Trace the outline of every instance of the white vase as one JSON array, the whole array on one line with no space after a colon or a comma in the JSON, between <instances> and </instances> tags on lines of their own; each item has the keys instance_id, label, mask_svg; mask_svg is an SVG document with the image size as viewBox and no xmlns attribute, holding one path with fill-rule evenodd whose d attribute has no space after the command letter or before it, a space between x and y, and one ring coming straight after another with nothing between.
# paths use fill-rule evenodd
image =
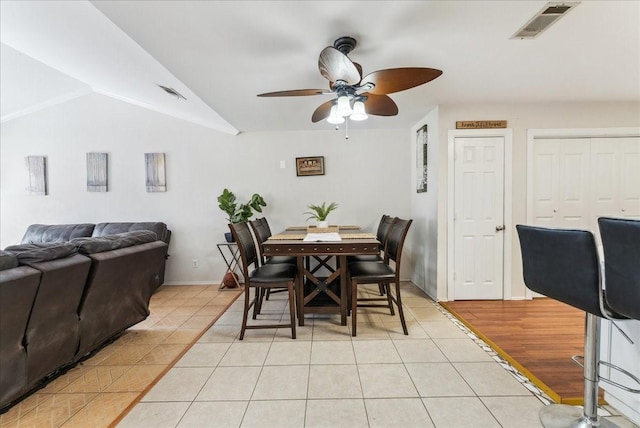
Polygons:
<instances>
[{"instance_id":1,"label":"white vase","mask_svg":"<svg viewBox=\"0 0 640 428\"><path fill-rule=\"evenodd\" d=\"M329 226L329 222L325 220L326 221L317 221L317 227L322 229L330 227Z\"/></svg>"}]
</instances>

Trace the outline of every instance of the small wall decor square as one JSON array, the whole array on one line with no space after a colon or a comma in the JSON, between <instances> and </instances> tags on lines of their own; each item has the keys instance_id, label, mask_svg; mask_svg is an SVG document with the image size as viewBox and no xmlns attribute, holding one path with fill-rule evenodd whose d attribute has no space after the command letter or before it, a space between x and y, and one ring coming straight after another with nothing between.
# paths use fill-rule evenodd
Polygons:
<instances>
[{"instance_id":1,"label":"small wall decor square","mask_svg":"<svg viewBox=\"0 0 640 428\"><path fill-rule=\"evenodd\" d=\"M145 153L146 175L146 192L166 192L165 158L165 153Z\"/></svg>"},{"instance_id":2,"label":"small wall decor square","mask_svg":"<svg viewBox=\"0 0 640 428\"><path fill-rule=\"evenodd\" d=\"M94 192L108 192L108 153L97 153L93 152L91 153L87 153L87 191Z\"/></svg>"},{"instance_id":3,"label":"small wall decor square","mask_svg":"<svg viewBox=\"0 0 640 428\"><path fill-rule=\"evenodd\" d=\"M296 157L296 170L297 176L305 176L320 175L324 175L324 156L317 156L313 157Z\"/></svg>"},{"instance_id":4,"label":"small wall decor square","mask_svg":"<svg viewBox=\"0 0 640 428\"><path fill-rule=\"evenodd\" d=\"M28 176L28 183L26 189L31 195L47 195L48 193L47 179L46 162L46 156L27 156L25 159L25 164Z\"/></svg>"},{"instance_id":5,"label":"small wall decor square","mask_svg":"<svg viewBox=\"0 0 640 428\"><path fill-rule=\"evenodd\" d=\"M416 189L417 193L427 192L427 150L428 146L427 131L427 125L425 125L417 131L416 138L416 160L417 158L416 171L417 186Z\"/></svg>"}]
</instances>

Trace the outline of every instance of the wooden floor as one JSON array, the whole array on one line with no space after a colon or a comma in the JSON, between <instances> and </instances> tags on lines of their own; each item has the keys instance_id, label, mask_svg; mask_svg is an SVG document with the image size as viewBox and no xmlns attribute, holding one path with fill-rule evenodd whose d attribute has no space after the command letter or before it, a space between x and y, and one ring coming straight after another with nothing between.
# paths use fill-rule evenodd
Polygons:
<instances>
[{"instance_id":1,"label":"wooden floor","mask_svg":"<svg viewBox=\"0 0 640 428\"><path fill-rule=\"evenodd\" d=\"M571 360L571 355L583 355L585 313L553 299L541 298L527 301L465 301L441 302L442 306L449 310L494 347L501 354L500 349L509 356L508 360L557 401L569 404L582 404L583 388L584 388L582 368Z\"/></svg>"}]
</instances>

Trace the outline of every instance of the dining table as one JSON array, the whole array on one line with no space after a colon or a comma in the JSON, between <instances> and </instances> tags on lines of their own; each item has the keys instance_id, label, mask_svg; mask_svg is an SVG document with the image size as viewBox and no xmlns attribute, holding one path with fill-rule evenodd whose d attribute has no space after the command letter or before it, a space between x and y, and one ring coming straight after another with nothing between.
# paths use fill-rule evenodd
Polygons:
<instances>
[{"instance_id":1,"label":"dining table","mask_svg":"<svg viewBox=\"0 0 640 428\"><path fill-rule=\"evenodd\" d=\"M304 326L304 314L320 313L325 314L339 313L341 317L341 325L346 325L349 305L349 298L347 274L347 256L379 254L380 243L374 234L366 232L355 226L335 226L325 229L309 228L292 226L277 235L273 235L262 244L263 253L266 257L277 256L296 256L298 276L296 283L296 308L299 326Z\"/></svg>"}]
</instances>

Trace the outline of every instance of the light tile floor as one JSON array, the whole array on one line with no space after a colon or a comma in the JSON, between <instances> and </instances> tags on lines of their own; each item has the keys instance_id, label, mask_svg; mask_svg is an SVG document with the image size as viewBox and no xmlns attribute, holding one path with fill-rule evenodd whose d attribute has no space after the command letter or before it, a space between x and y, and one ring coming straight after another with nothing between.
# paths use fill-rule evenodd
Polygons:
<instances>
[{"instance_id":1,"label":"light tile floor","mask_svg":"<svg viewBox=\"0 0 640 428\"><path fill-rule=\"evenodd\" d=\"M339 326L339 316L308 316L303 327L298 327L296 340L290 339L290 329L248 330L243 341L238 340L243 299L239 299L229 309L119 423L122 428L160 427L350 427L435 427L439 428L494 427L518 428L539 427L538 411L549 399L443 309L410 283L404 283L402 289L410 335L403 335L398 316L391 316L384 310L364 308L358 312L358 337L351 337L349 326ZM275 294L264 306L259 322L269 323L289 317L284 294ZM603 410L608 419L623 427L635 426L609 408Z\"/></svg>"}]
</instances>

